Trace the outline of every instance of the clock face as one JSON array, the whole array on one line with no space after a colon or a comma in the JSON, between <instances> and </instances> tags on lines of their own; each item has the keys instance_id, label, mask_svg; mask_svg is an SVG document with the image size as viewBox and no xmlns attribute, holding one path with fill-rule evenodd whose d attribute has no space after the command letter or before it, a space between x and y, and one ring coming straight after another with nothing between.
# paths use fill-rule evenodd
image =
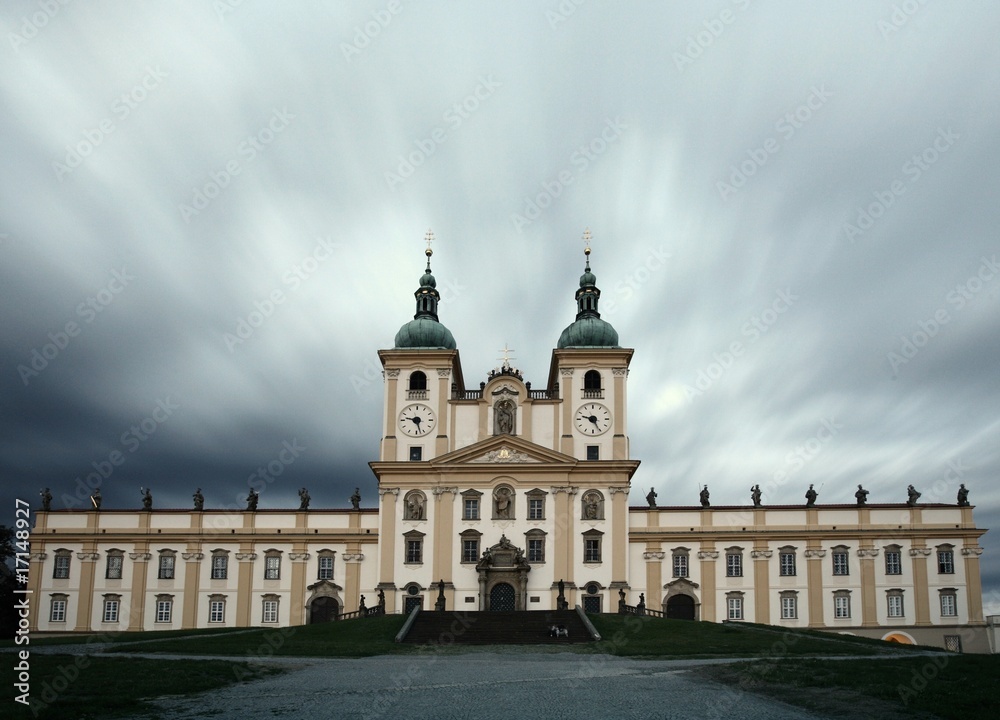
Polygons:
<instances>
[{"instance_id":1,"label":"clock face","mask_svg":"<svg viewBox=\"0 0 1000 720\"><path fill-rule=\"evenodd\" d=\"M424 436L433 430L436 422L435 415L432 409L426 405L420 404L411 404L404 408L399 415L399 425L402 432L407 435L414 437Z\"/></svg>"},{"instance_id":2,"label":"clock face","mask_svg":"<svg viewBox=\"0 0 1000 720\"><path fill-rule=\"evenodd\" d=\"M604 406L598 403L590 403L580 407L575 414L575 426L583 435L594 436L602 434L610 428L612 423L612 417L610 411Z\"/></svg>"}]
</instances>

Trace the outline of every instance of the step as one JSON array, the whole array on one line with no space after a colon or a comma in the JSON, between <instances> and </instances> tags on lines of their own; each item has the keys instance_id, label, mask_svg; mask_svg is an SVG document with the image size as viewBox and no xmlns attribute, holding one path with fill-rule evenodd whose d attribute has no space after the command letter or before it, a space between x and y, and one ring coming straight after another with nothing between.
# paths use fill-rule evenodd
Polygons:
<instances>
[{"instance_id":1,"label":"step","mask_svg":"<svg viewBox=\"0 0 1000 720\"><path fill-rule=\"evenodd\" d=\"M477 612L421 611L403 642L409 643L440 642L451 644L561 644L588 642L593 641L586 627L576 611ZM569 637L550 637L549 630L552 625L566 626Z\"/></svg>"}]
</instances>

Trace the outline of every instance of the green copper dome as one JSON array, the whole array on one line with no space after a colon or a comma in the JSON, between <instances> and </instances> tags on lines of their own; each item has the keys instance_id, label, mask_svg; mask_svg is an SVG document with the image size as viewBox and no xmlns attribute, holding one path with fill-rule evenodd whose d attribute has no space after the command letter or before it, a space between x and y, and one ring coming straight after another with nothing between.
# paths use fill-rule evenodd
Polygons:
<instances>
[{"instance_id":1,"label":"green copper dome","mask_svg":"<svg viewBox=\"0 0 1000 720\"><path fill-rule=\"evenodd\" d=\"M588 229L583 237L588 242L585 254L587 259L584 273L580 278L580 286L576 293L578 307L577 320L562 331L556 348L609 347L619 347L619 337L617 331L607 322L601 319L598 310L598 303L601 293L596 284L597 278L590 268L589 259L591 252L589 245L590 234Z\"/></svg>"},{"instance_id":2,"label":"green copper dome","mask_svg":"<svg viewBox=\"0 0 1000 720\"><path fill-rule=\"evenodd\" d=\"M450 330L440 322L429 317L423 316L415 319L403 325L397 333L394 342L395 348L429 348L453 350L458 346Z\"/></svg>"}]
</instances>

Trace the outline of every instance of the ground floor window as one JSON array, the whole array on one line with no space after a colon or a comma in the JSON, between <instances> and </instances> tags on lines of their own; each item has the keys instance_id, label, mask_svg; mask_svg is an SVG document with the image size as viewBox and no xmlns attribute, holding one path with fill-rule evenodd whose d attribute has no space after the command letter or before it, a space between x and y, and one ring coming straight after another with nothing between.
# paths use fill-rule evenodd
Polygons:
<instances>
[{"instance_id":1,"label":"ground floor window","mask_svg":"<svg viewBox=\"0 0 1000 720\"><path fill-rule=\"evenodd\" d=\"M65 597L53 597L50 606L50 622L65 622L66 618L67 601Z\"/></svg>"},{"instance_id":2,"label":"ground floor window","mask_svg":"<svg viewBox=\"0 0 1000 720\"><path fill-rule=\"evenodd\" d=\"M727 618L730 620L742 620L744 616L743 613L743 597L729 597L727 600Z\"/></svg>"},{"instance_id":3,"label":"ground floor window","mask_svg":"<svg viewBox=\"0 0 1000 720\"><path fill-rule=\"evenodd\" d=\"M120 599L117 597L107 597L104 602L103 613L103 622L108 623L116 623L119 621Z\"/></svg>"},{"instance_id":4,"label":"ground floor window","mask_svg":"<svg viewBox=\"0 0 1000 720\"><path fill-rule=\"evenodd\" d=\"M271 597L262 599L262 623L278 623L278 599Z\"/></svg>"},{"instance_id":5,"label":"ground floor window","mask_svg":"<svg viewBox=\"0 0 1000 720\"><path fill-rule=\"evenodd\" d=\"M156 609L155 622L160 623L170 623L172 616L172 599L168 598L163 598L156 601Z\"/></svg>"},{"instance_id":6,"label":"ground floor window","mask_svg":"<svg viewBox=\"0 0 1000 720\"><path fill-rule=\"evenodd\" d=\"M834 599L834 617L838 619L845 619L851 617L850 597L848 594L835 594Z\"/></svg>"},{"instance_id":7,"label":"ground floor window","mask_svg":"<svg viewBox=\"0 0 1000 720\"><path fill-rule=\"evenodd\" d=\"M781 619L797 619L797 596L789 594L781 596Z\"/></svg>"}]
</instances>

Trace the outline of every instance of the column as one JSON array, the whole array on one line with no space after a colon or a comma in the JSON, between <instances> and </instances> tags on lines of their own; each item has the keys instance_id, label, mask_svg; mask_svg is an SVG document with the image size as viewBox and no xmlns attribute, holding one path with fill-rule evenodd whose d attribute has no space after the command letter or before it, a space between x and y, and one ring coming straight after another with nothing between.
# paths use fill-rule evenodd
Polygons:
<instances>
[{"instance_id":1,"label":"column","mask_svg":"<svg viewBox=\"0 0 1000 720\"><path fill-rule=\"evenodd\" d=\"M289 557L291 564L290 625L296 626L305 624L305 596L307 584L307 569L310 555L307 551L307 544L299 542L294 545Z\"/></svg>"},{"instance_id":2,"label":"column","mask_svg":"<svg viewBox=\"0 0 1000 720\"><path fill-rule=\"evenodd\" d=\"M983 613L982 590L980 571L980 556L983 552L983 548L978 546L963 547L961 551L964 558L966 585L966 594L968 601L968 624L981 624L985 622Z\"/></svg>"},{"instance_id":3,"label":"column","mask_svg":"<svg viewBox=\"0 0 1000 720\"><path fill-rule=\"evenodd\" d=\"M450 368L437 368L438 382L438 398L436 407L438 418L435 452L435 456L443 455L449 451L449 436L450 422L445 413L449 410L450 382L451 373Z\"/></svg>"},{"instance_id":4,"label":"column","mask_svg":"<svg viewBox=\"0 0 1000 720\"><path fill-rule=\"evenodd\" d=\"M96 544L90 541L85 543L83 552L75 553L80 562L80 578L77 614L77 623L74 631L92 631L92 617L95 575L95 567L100 555L96 551Z\"/></svg>"},{"instance_id":5,"label":"column","mask_svg":"<svg viewBox=\"0 0 1000 720\"><path fill-rule=\"evenodd\" d=\"M237 619L236 623L238 627L247 627L251 625L252 609L252 596L254 565L257 556L252 547L242 548L235 556L238 563L237 604Z\"/></svg>"},{"instance_id":6,"label":"column","mask_svg":"<svg viewBox=\"0 0 1000 720\"><path fill-rule=\"evenodd\" d=\"M152 556L148 549L148 542L135 543L135 551L127 555L134 564L132 575L132 584L129 611L129 631L139 631L144 630L144 617L146 606L146 593L148 573L148 563Z\"/></svg>"},{"instance_id":7,"label":"column","mask_svg":"<svg viewBox=\"0 0 1000 720\"><path fill-rule=\"evenodd\" d=\"M201 562L204 558L204 554L201 550L200 544L196 545L192 544L181 556L185 563L184 572L184 597L182 623L184 629L198 628L198 611L200 591L200 584Z\"/></svg>"},{"instance_id":8,"label":"column","mask_svg":"<svg viewBox=\"0 0 1000 720\"><path fill-rule=\"evenodd\" d=\"M629 548L628 525L628 512L627 499L629 491L629 487L609 487L612 504L612 526L609 540L612 544L612 580L627 584L628 578L627 553Z\"/></svg>"},{"instance_id":9,"label":"column","mask_svg":"<svg viewBox=\"0 0 1000 720\"><path fill-rule=\"evenodd\" d=\"M628 370L625 366L612 368L615 398L614 412L616 432L613 436L613 442L612 451L614 459L628 459L629 453L628 442L626 432L626 389L625 382Z\"/></svg>"},{"instance_id":10,"label":"column","mask_svg":"<svg viewBox=\"0 0 1000 720\"><path fill-rule=\"evenodd\" d=\"M769 576L770 560L773 555L773 551L764 546L753 548L750 552L754 568L754 578L755 622L762 624L770 624L771 620L770 613L770 583Z\"/></svg>"},{"instance_id":11,"label":"column","mask_svg":"<svg viewBox=\"0 0 1000 720\"><path fill-rule=\"evenodd\" d=\"M658 542L648 543L643 555L646 567L646 603L648 608L662 611L661 602L663 596L662 565L667 553L662 551Z\"/></svg>"},{"instance_id":12,"label":"column","mask_svg":"<svg viewBox=\"0 0 1000 720\"><path fill-rule=\"evenodd\" d=\"M821 628L825 626L823 598L824 589L823 585L822 562L826 555L827 551L819 546L818 542L809 541L808 546L804 553L807 563L808 604L809 620L809 627L816 628Z\"/></svg>"},{"instance_id":13,"label":"column","mask_svg":"<svg viewBox=\"0 0 1000 720\"><path fill-rule=\"evenodd\" d=\"M917 626L926 626L931 624L930 618L927 558L934 551L924 546L924 540L914 540L911 547L910 552L913 577L914 602L916 622Z\"/></svg>"},{"instance_id":14,"label":"column","mask_svg":"<svg viewBox=\"0 0 1000 720\"><path fill-rule=\"evenodd\" d=\"M384 434L381 457L382 461L397 461L396 420L398 412L397 404L398 382L400 372L399 368L387 368L384 373L386 380L386 410Z\"/></svg>"},{"instance_id":15,"label":"column","mask_svg":"<svg viewBox=\"0 0 1000 720\"><path fill-rule=\"evenodd\" d=\"M455 498L458 493L458 487L434 487L432 490L435 504L434 519L432 566L432 579L436 581L442 579L449 583L453 582L453 555L455 545L458 541L454 533L454 526Z\"/></svg>"},{"instance_id":16,"label":"column","mask_svg":"<svg viewBox=\"0 0 1000 720\"><path fill-rule=\"evenodd\" d=\"M862 546L858 551L860 567L862 612L862 626L873 627L878 625L875 565L875 558L879 551L868 541L863 541Z\"/></svg>"},{"instance_id":17,"label":"column","mask_svg":"<svg viewBox=\"0 0 1000 720\"><path fill-rule=\"evenodd\" d=\"M700 619L709 622L717 622L717 594L716 561L720 554L715 548L715 541L707 541L702 544L702 548L698 553L698 557L701 561L702 597Z\"/></svg>"},{"instance_id":18,"label":"column","mask_svg":"<svg viewBox=\"0 0 1000 720\"><path fill-rule=\"evenodd\" d=\"M561 452L568 455L574 455L574 446L572 432L573 407L576 401L575 389L573 381L574 375L574 368L560 367L560 392L562 399L562 416L560 446Z\"/></svg>"}]
</instances>

